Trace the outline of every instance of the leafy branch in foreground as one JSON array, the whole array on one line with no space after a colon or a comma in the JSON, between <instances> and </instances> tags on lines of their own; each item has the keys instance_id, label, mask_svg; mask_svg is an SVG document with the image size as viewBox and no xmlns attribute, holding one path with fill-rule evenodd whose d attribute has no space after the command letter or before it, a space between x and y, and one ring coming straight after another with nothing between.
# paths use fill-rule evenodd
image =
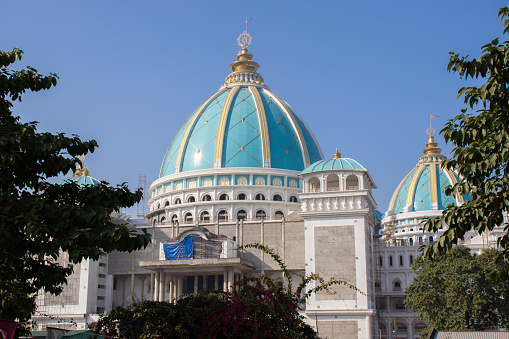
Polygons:
<instances>
[{"instance_id":1,"label":"leafy branch in foreground","mask_svg":"<svg viewBox=\"0 0 509 339\"><path fill-rule=\"evenodd\" d=\"M444 223L449 227L437 242L424 248L424 255L430 258L448 251L471 230L481 235L493 230L498 226L505 226L497 241L501 251L497 259L499 263L504 261L509 262L509 224L504 224L504 213L508 212L509 198L509 41L501 42L497 38L482 47L482 56L467 61L469 55L462 57L452 52L447 68L449 72L458 72L461 78L486 78L486 82L479 87L464 87L459 90L458 97L464 96L464 103L471 109L480 106L475 115L467 114L468 108L462 109L461 113L449 121L440 132L445 140L453 144L453 157L442 163L442 167L457 171L461 181L446 189L446 194L469 194L469 200L459 206L449 205L440 217L428 219L424 226L425 231L437 231ZM499 17L503 20L504 34L509 33L509 9L505 7L499 10ZM498 273L499 278L508 279L509 270L503 270Z\"/></svg>"},{"instance_id":2,"label":"leafy branch in foreground","mask_svg":"<svg viewBox=\"0 0 509 339\"><path fill-rule=\"evenodd\" d=\"M72 266L58 264L55 259L66 252L71 263L78 263L87 258L95 260L105 253L117 250L130 251L143 248L149 243L150 237L146 232L141 234L111 220L110 214L124 207L132 206L141 199L141 191L131 192L125 183L112 188L105 181L96 186L80 186L72 182L60 185L50 183L59 175L65 175L82 163L78 157L93 152L98 146L95 140L83 141L76 135L69 137L62 133L55 134L37 132L37 122L22 123L19 116L15 116L11 110L14 101L21 101L26 91L36 92L49 89L57 83L57 75L43 76L32 67L16 71L6 68L22 58L22 51L16 48L10 52L0 51L0 318L26 322L36 310L35 297L39 290L56 294L61 292L72 270Z\"/></svg>"}]
</instances>

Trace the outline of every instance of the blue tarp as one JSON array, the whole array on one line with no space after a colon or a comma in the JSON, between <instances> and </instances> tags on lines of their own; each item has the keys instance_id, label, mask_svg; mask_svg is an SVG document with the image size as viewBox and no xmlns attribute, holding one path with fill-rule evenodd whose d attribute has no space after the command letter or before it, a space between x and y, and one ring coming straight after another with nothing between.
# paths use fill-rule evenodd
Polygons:
<instances>
[{"instance_id":1,"label":"blue tarp","mask_svg":"<svg viewBox=\"0 0 509 339\"><path fill-rule=\"evenodd\" d=\"M193 259L194 237L186 237L184 240L178 243L167 244L163 244L163 248L165 256L165 260L174 260Z\"/></svg>"}]
</instances>

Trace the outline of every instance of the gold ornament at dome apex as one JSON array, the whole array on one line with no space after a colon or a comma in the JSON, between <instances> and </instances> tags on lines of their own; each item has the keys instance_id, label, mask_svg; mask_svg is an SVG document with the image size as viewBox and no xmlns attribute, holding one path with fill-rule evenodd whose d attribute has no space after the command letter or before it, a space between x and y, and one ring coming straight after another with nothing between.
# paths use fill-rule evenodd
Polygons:
<instances>
[{"instance_id":1,"label":"gold ornament at dome apex","mask_svg":"<svg viewBox=\"0 0 509 339\"><path fill-rule=\"evenodd\" d=\"M245 30L242 34L240 34L237 40L239 47L240 45L243 49L245 48L251 44L252 38Z\"/></svg>"},{"instance_id":2,"label":"gold ornament at dome apex","mask_svg":"<svg viewBox=\"0 0 509 339\"><path fill-rule=\"evenodd\" d=\"M333 159L339 159L341 158L341 154L336 147L336 151L333 155Z\"/></svg>"}]
</instances>

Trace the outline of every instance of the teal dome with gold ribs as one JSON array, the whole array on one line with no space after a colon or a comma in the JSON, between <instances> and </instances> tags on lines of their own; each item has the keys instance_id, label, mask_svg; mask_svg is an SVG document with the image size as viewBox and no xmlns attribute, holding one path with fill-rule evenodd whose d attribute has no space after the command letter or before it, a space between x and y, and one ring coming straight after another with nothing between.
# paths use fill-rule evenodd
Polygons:
<instances>
[{"instance_id":1,"label":"teal dome with gold ribs","mask_svg":"<svg viewBox=\"0 0 509 339\"><path fill-rule=\"evenodd\" d=\"M262 76L257 73L259 65L252 60L252 55L247 51L247 45L238 42L243 48L237 55L237 60L230 65L232 72L226 79L225 83L217 92L204 102L186 119L173 139L165 155L160 171L160 177L188 171L218 168L248 167L257 168L274 168L301 171L316 161L323 159L323 154L314 136L303 120L291 106L271 92L265 84Z\"/></svg>"},{"instance_id":2,"label":"teal dome with gold ribs","mask_svg":"<svg viewBox=\"0 0 509 339\"><path fill-rule=\"evenodd\" d=\"M450 204L460 205L470 198L468 194L445 195L445 188L458 182L459 178L456 172L441 167L441 162L447 158L440 154L441 150L430 132L423 154L416 165L404 178L400 183L395 191L389 204L388 213L393 214L422 211L439 210L443 210Z\"/></svg>"}]
</instances>

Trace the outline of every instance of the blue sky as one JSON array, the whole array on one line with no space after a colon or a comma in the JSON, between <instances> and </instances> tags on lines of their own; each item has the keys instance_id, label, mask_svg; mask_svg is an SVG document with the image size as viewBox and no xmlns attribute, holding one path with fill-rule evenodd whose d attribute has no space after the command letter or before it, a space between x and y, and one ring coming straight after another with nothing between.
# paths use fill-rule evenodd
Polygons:
<instances>
[{"instance_id":1,"label":"blue sky","mask_svg":"<svg viewBox=\"0 0 509 339\"><path fill-rule=\"evenodd\" d=\"M497 16L498 8L508 5L503 1L272 1L18 1L3 2L0 24L0 51L20 47L26 54L14 68L31 65L44 74L55 72L60 77L57 87L45 92L26 94L13 111L25 121L39 120L39 130L77 134L84 139L96 139L100 146L85 162L94 177L114 184L125 182L136 189L139 174L146 174L149 182L156 179L166 150L178 128L187 116L222 85L239 48L235 40L244 29L245 19L253 17L248 30L254 39L249 49L260 66L259 72L272 91L291 105L305 120L316 136L326 157L331 157L337 146L344 157L355 158L369 170L378 187L374 194L379 210L385 212L394 189L416 163L424 146L430 113L441 116L432 122L437 131L465 106L455 97L460 86L480 84L481 81L465 81L445 71L450 51L478 57L482 45L501 35L502 26ZM451 148L438 137L444 155L449 155Z\"/></svg>"}]
</instances>

